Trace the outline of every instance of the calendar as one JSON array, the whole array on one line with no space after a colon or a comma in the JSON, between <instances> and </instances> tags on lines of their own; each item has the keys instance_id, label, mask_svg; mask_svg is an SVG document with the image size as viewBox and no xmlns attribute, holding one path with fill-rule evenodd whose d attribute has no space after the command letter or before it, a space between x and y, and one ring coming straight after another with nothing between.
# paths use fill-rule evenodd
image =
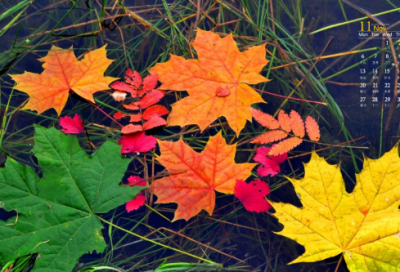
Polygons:
<instances>
[{"instance_id":1,"label":"calendar","mask_svg":"<svg viewBox=\"0 0 400 272\"><path fill-rule=\"evenodd\" d=\"M397 64L400 57L400 31L391 31L390 26L383 26L375 24L369 21L362 21L358 35L358 39L365 39L366 45L373 50L368 50L360 54L358 63L360 83L359 88L360 98L359 96L360 107L386 108L391 106L394 98L400 106L400 87L399 72L396 68L395 62L397 57ZM392 47L390 43L392 43L396 57L394 59ZM369 47L372 45L376 47Z\"/></svg>"}]
</instances>

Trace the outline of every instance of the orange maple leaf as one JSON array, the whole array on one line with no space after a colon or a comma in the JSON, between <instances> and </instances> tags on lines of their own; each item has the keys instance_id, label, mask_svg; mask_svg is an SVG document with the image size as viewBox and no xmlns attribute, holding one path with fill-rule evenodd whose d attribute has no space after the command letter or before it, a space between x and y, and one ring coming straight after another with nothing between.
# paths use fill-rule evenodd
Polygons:
<instances>
[{"instance_id":1,"label":"orange maple leaf","mask_svg":"<svg viewBox=\"0 0 400 272\"><path fill-rule=\"evenodd\" d=\"M117 79L112 77L105 77L104 73L112 61L106 57L105 46L87 53L82 60L78 61L73 52L72 47L67 50L54 46L53 45L46 56L39 60L45 63L43 65L44 71L40 74L25 72L19 75L10 75L13 80L17 83L14 89L27 93L30 97L28 103L21 109L29 109L35 111L39 114L50 108L54 108L59 116L66 103L71 90L83 98L94 103L93 93L100 91L109 89L108 85Z\"/></svg>"},{"instance_id":2,"label":"orange maple leaf","mask_svg":"<svg viewBox=\"0 0 400 272\"><path fill-rule=\"evenodd\" d=\"M220 132L216 136L210 137L209 142L201 153L197 153L189 146L184 143L182 139L176 142L162 141L158 141L161 150L161 154L157 159L168 171L170 176L156 180L152 183L150 188L154 194L158 197L157 203L169 203L173 202L178 204L173 221L180 219L188 220L199 213L203 208L211 215L215 205L215 194L214 190L226 194L233 194L237 179L244 180L251 174L252 168L257 164L249 163L236 164L234 159L236 151L236 144L232 145L227 145Z\"/></svg>"},{"instance_id":3,"label":"orange maple leaf","mask_svg":"<svg viewBox=\"0 0 400 272\"><path fill-rule=\"evenodd\" d=\"M270 81L258 73L269 62L265 58L265 44L258 46L251 47L246 51L240 52L231 34L223 39L214 33L198 29L193 46L197 52L199 59L186 60L180 56L171 55L171 59L164 63L160 63L149 69L150 74L157 74L162 84L160 89L165 89L179 91L186 91L190 94L172 105L172 110L167 121L170 126L183 126L191 124L197 124L201 131L218 118L224 116L237 136L247 120L251 121L251 114L248 108L254 103L265 102L257 92L247 85Z\"/></svg>"}]
</instances>

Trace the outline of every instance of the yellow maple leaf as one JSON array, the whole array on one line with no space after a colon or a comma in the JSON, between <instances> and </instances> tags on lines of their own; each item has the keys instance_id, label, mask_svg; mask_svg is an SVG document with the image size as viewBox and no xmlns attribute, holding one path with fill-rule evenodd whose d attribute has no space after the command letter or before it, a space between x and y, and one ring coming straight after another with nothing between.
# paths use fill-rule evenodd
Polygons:
<instances>
[{"instance_id":1,"label":"yellow maple leaf","mask_svg":"<svg viewBox=\"0 0 400 272\"><path fill-rule=\"evenodd\" d=\"M346 192L339 165L330 165L314 152L309 163L305 164L305 177L299 180L289 178L295 189L304 207L299 208L288 204L270 202L276 211L276 216L285 227L279 234L292 239L303 245L306 249L305 253L290 263L307 262L314 262L342 254L350 271L399 271L400 263L400 212L399 208L400 200L400 160L398 154L398 144L392 150L379 159L370 159L365 157L363 169L360 174L356 174L357 183L352 193Z\"/></svg>"},{"instance_id":2,"label":"yellow maple leaf","mask_svg":"<svg viewBox=\"0 0 400 272\"><path fill-rule=\"evenodd\" d=\"M72 47L66 50L53 45L46 56L39 60L45 63L43 65L44 71L40 74L27 72L17 75L10 75L13 80L17 83L14 89L27 93L30 97L28 103L21 109L29 109L35 111L39 114L48 109L54 108L59 116L66 103L71 90L83 98L94 103L93 93L100 91L109 89L108 85L118 79L111 77L105 77L104 72L113 60L107 59L105 46L87 53L81 61L77 60L73 52Z\"/></svg>"},{"instance_id":3,"label":"yellow maple leaf","mask_svg":"<svg viewBox=\"0 0 400 272\"><path fill-rule=\"evenodd\" d=\"M246 51L240 52L231 34L223 38L212 32L198 29L193 45L200 59L187 60L179 56L171 55L171 59L164 63L159 63L148 70L152 74L157 74L162 85L160 89L180 91L186 91L190 94L172 105L172 110L168 118L168 124L172 126L183 126L196 123L202 131L219 117L224 116L233 130L239 135L240 130L245 126L246 120L251 121L250 105L261 102L265 102L257 92L248 85L269 81L259 74L263 67L269 62L265 58L265 44L251 47Z\"/></svg>"}]
</instances>

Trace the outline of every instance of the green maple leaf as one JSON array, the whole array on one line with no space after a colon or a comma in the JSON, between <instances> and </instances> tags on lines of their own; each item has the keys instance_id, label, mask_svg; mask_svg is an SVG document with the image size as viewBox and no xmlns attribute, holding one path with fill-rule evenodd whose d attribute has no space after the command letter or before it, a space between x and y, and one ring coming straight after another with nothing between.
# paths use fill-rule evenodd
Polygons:
<instances>
[{"instance_id":1,"label":"green maple leaf","mask_svg":"<svg viewBox=\"0 0 400 272\"><path fill-rule=\"evenodd\" d=\"M36 126L33 152L38 159L43 175L40 179L30 167L21 165L12 159L8 157L5 167L0 169L0 205L7 211L17 211L18 217L11 218L6 222L0 220L0 264L30 253L39 253L40 257L36 262L33 271L71 271L81 256L94 250L101 252L105 249L106 245L101 232L102 224L95 213L106 213L134 198L144 187L137 187L121 186L120 183L131 160L122 158L120 152L120 148L116 143L109 141L105 142L94 156L89 156L81 149L75 136L65 135L53 128L47 129Z\"/></svg>"}]
</instances>

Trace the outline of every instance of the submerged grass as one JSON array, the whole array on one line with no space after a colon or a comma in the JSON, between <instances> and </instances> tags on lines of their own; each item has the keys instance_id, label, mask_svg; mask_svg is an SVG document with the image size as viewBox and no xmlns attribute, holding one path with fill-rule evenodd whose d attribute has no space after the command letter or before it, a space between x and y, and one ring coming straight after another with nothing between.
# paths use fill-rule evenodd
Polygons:
<instances>
[{"instance_id":1,"label":"submerged grass","mask_svg":"<svg viewBox=\"0 0 400 272\"><path fill-rule=\"evenodd\" d=\"M29 97L15 90L7 73L16 74L28 70L32 72L41 72L40 64L36 59L44 55L52 44L66 48L73 45L75 53L79 55L107 43L108 57L115 60L106 74L121 78L128 67L144 73L156 63L168 60L170 53L196 59L196 54L190 44L198 28L216 31L222 36L232 33L241 50L266 42L267 57L270 61L262 73L273 81L255 86L269 105L255 105L272 114L282 110L294 109L302 114L316 117L321 127L322 137L321 144L304 144L291 153L284 171L287 176L298 177L302 175L301 163L308 160L310 150L314 149L333 163L345 160L349 166L342 170L351 182L354 177L347 172L359 171L362 161L363 141L355 143L350 130L342 106L327 88L326 84L338 84L330 79L342 80L345 72L356 67L358 62L340 68L332 63L344 56L355 55L371 51L379 54L384 51L376 47L367 47L363 44L351 52L344 45L338 52L331 53L327 30L342 26L341 31L350 31L349 24L363 19L362 15L352 20L340 0L336 3L345 18L345 22L321 28L318 21L329 13L328 3L319 3L321 10L318 18L309 17L306 3L294 0L280 1L239 0L235 1L216 0L136 1L134 6L127 6L131 1L109 0L82 1L78 0L38 1L0 2L0 35L5 42L0 45L1 107L2 120L0 141L1 151L23 163L36 167L35 159L30 154L34 123L46 126L57 126L58 118L52 109L41 115L20 109ZM281 229L272 213L255 214L247 213L233 196L218 195L216 209L212 217L203 213L188 222L170 222L176 205L153 206L153 195L148 195L149 205L138 212L125 213L124 206L104 216L109 246L105 252L94 257L86 256L77 264L76 271L214 271L222 269L216 263L223 265L225 271L331 271L335 269L338 258L311 264L304 263L286 266L305 250L291 240L272 234ZM202 133L195 125L180 129L168 127L156 136L160 139L176 140L181 137L196 150L202 150L209 137L221 130L228 143L238 142L237 162L251 161L256 148L249 140L265 131L255 122L248 123L238 139L222 117ZM74 112L84 116L90 142L85 135L80 137L81 145L88 150L107 139L119 137L119 127L100 111L70 96L62 115L74 116ZM129 173L144 176L148 182L166 175L155 158L156 153L137 156ZM281 175L267 179L272 190L271 199L301 205L293 189ZM109 114L115 112L118 106L109 93L96 93L96 105ZM14 264L3 264L3 271L28 271L36 255L19 258ZM325 102L327 106L267 95L264 91L284 96ZM181 92L168 92L164 104L169 105L185 95ZM392 4L391 9L380 13L385 14L400 10ZM379 154L385 147L380 136ZM346 271L342 264L338 271ZM131 233L144 238L134 238Z\"/></svg>"}]
</instances>

